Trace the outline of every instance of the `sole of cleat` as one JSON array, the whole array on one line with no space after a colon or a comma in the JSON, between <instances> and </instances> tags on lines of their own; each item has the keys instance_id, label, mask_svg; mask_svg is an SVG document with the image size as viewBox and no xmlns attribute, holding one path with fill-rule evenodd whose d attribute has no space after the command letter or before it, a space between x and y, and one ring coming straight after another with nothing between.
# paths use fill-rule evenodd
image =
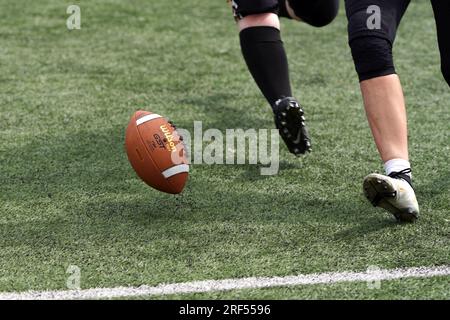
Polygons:
<instances>
[{"instance_id":1,"label":"sole of cleat","mask_svg":"<svg viewBox=\"0 0 450 320\"><path fill-rule=\"evenodd\" d=\"M297 156L300 156L308 152L311 152L311 144L308 131L305 124L305 118L303 108L292 98L284 98L284 100L277 101L273 108L274 108L276 126L281 136L291 153Z\"/></svg>"},{"instance_id":2,"label":"sole of cleat","mask_svg":"<svg viewBox=\"0 0 450 320\"><path fill-rule=\"evenodd\" d=\"M304 113L303 109L299 106L295 107L290 107L288 110L289 115L291 119L295 119L294 121L298 122L303 124L303 126L305 125L304 122L305 120ZM298 152L294 152L295 155L299 156L307 152L311 152L311 145L309 141L307 143L307 149L303 153L298 149L297 148Z\"/></svg>"},{"instance_id":3,"label":"sole of cleat","mask_svg":"<svg viewBox=\"0 0 450 320\"><path fill-rule=\"evenodd\" d=\"M394 215L397 220L401 222L409 222L411 223L416 221L418 217L412 208L398 208L393 205L386 199L390 197L395 197L396 191L393 185L387 180L381 179L375 175L370 175L365 178L363 185L364 194L367 199L375 206L382 208Z\"/></svg>"}]
</instances>

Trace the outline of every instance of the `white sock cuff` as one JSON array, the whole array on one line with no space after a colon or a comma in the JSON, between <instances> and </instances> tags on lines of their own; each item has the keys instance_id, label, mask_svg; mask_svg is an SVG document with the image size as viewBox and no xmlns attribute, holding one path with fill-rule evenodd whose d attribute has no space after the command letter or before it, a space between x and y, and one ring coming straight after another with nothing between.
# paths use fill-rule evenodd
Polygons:
<instances>
[{"instance_id":1,"label":"white sock cuff","mask_svg":"<svg viewBox=\"0 0 450 320\"><path fill-rule=\"evenodd\" d=\"M384 164L384 168L386 173L386 175L388 175L393 172L397 172L401 171L405 169L411 168L410 162L406 160L402 159L391 159Z\"/></svg>"}]
</instances>

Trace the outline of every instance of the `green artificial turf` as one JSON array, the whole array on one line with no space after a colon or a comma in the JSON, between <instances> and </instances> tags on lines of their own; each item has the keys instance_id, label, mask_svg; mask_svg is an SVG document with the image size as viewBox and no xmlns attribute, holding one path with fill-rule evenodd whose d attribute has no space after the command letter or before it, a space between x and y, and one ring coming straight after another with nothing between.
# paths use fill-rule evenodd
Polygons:
<instances>
[{"instance_id":1,"label":"green artificial turf","mask_svg":"<svg viewBox=\"0 0 450 320\"><path fill-rule=\"evenodd\" d=\"M65 289L69 264L81 267L81 288L107 287L257 276L275 276L336 271L363 271L372 265L387 268L442 265L450 265L450 249L449 88L441 76L433 15L428 1L413 1L400 29L395 50L397 69L401 76L408 106L411 160L413 165L416 190L422 213L418 224L398 225L390 215L370 206L363 197L361 187L364 175L382 168L365 119L356 75L347 43L345 15L343 9L334 24L321 30L292 21L283 21L283 35L289 57L294 91L306 109L314 150L304 158L296 159L282 145L280 171L277 176L261 176L257 165L193 165L185 192L178 196L165 195L149 188L138 179L128 162L124 149L124 132L131 114L138 109L153 111L171 118L180 127L192 130L194 121L202 121L204 129L253 128L273 128L271 112L252 80L241 57L236 29L229 9L223 1L182 0L162 1L80 0L82 30L67 31L67 3L50 0L3 0L0 4L0 253L0 291ZM449 298L449 276L426 280L414 279L389 282L380 290L362 290L364 283L244 291L205 295L221 298Z\"/></svg>"}]
</instances>

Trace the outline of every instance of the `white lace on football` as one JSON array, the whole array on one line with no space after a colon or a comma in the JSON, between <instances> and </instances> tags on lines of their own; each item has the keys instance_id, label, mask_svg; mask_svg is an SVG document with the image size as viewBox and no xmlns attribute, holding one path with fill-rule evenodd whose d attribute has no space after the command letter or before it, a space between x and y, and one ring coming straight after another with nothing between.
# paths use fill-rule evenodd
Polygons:
<instances>
[{"instance_id":1,"label":"white lace on football","mask_svg":"<svg viewBox=\"0 0 450 320\"><path fill-rule=\"evenodd\" d=\"M189 165L185 164L181 164L170 168L162 172L163 175L166 179L180 173L189 172Z\"/></svg>"},{"instance_id":2,"label":"white lace on football","mask_svg":"<svg viewBox=\"0 0 450 320\"><path fill-rule=\"evenodd\" d=\"M136 121L136 125L138 126L146 122L159 118L163 117L157 114L150 114L140 118Z\"/></svg>"}]
</instances>

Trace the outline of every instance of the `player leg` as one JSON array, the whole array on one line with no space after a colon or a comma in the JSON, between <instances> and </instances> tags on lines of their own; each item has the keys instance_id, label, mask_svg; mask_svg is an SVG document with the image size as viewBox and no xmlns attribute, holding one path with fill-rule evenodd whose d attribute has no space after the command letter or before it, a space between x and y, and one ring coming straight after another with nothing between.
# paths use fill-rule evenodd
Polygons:
<instances>
[{"instance_id":1,"label":"player leg","mask_svg":"<svg viewBox=\"0 0 450 320\"><path fill-rule=\"evenodd\" d=\"M411 182L411 171L408 154L407 125L405 103L400 81L395 71L392 54L392 49L398 25L409 4L409 0L346 0L346 11L348 20L349 42L358 75L366 113L371 130L380 155L384 163L386 175L373 174L366 177L364 183L364 191L366 196L373 205L381 207L394 214L397 219L404 221L414 221L420 212Z\"/></svg>"},{"instance_id":2,"label":"player leg","mask_svg":"<svg viewBox=\"0 0 450 320\"><path fill-rule=\"evenodd\" d=\"M290 152L299 155L310 150L310 140L306 128L303 110L298 103L292 96L287 58L280 33L280 25L278 15L278 0L233 0L232 5L235 17L238 23L242 53L252 76L263 94L274 110L276 125Z\"/></svg>"},{"instance_id":3,"label":"player leg","mask_svg":"<svg viewBox=\"0 0 450 320\"><path fill-rule=\"evenodd\" d=\"M442 74L450 87L450 36L447 34L450 30L450 1L446 0L431 0L434 12L436 22L439 46L441 58L441 66Z\"/></svg>"}]
</instances>

